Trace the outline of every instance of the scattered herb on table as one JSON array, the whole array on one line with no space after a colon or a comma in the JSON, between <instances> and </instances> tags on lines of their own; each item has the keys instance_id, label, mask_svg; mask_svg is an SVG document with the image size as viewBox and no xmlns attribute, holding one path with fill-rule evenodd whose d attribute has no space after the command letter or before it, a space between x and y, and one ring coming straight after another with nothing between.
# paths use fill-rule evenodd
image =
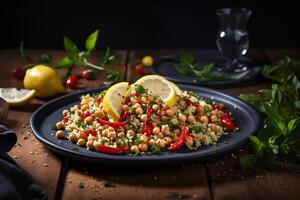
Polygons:
<instances>
[{"instance_id":1,"label":"scattered herb on table","mask_svg":"<svg viewBox=\"0 0 300 200\"><path fill-rule=\"evenodd\" d=\"M102 61L101 65L96 65L88 61L88 57L90 57L94 51L98 39L99 31L100 30L97 30L90 35L89 35L85 42L85 51L80 51L77 46L72 40L67 37L64 37L64 47L65 49L68 53L67 57L66 55L62 60L60 60L56 67L59 68L64 68L68 69L67 77L71 74L72 69L76 66L81 66L91 68L100 71L105 72L106 76L106 79L110 82L114 82L120 79L121 77L120 72L109 69L109 68L106 67L115 61L115 57L112 53L110 47L107 47L106 51L103 57L102 56Z\"/></svg>"},{"instance_id":2,"label":"scattered herb on table","mask_svg":"<svg viewBox=\"0 0 300 200\"><path fill-rule=\"evenodd\" d=\"M283 158L289 155L300 156L300 133L299 129L300 119L300 83L299 79L300 77L298 72L300 68L299 62L288 57L285 57L284 59L273 65L268 66L264 66L263 75L268 78L277 81L278 83L272 85L271 89L262 90L257 94L249 93L251 94L241 94L240 98L246 101L255 107L266 116L265 117L262 127L256 136L250 136L250 140L253 147L254 153L249 155L246 155L240 158L240 162L242 169L246 169L252 166L256 162L258 158L262 158L267 161L272 162L279 158Z\"/></svg>"},{"instance_id":3,"label":"scattered herb on table","mask_svg":"<svg viewBox=\"0 0 300 200\"><path fill-rule=\"evenodd\" d=\"M103 186L107 188L116 187L112 182L108 181L104 182L103 181Z\"/></svg>"},{"instance_id":4,"label":"scattered herb on table","mask_svg":"<svg viewBox=\"0 0 300 200\"><path fill-rule=\"evenodd\" d=\"M85 187L84 183L83 182L79 182L78 185L79 188L82 189Z\"/></svg>"},{"instance_id":5,"label":"scattered herb on table","mask_svg":"<svg viewBox=\"0 0 300 200\"><path fill-rule=\"evenodd\" d=\"M199 81L212 80L219 80L230 79L230 77L218 74L217 73L212 71L213 66L214 68L214 63L210 63L203 66L198 66L196 62L196 59L190 54L184 54L180 56L180 60L178 64L175 65L176 68L179 73L184 75L196 77L194 78Z\"/></svg>"}]
</instances>

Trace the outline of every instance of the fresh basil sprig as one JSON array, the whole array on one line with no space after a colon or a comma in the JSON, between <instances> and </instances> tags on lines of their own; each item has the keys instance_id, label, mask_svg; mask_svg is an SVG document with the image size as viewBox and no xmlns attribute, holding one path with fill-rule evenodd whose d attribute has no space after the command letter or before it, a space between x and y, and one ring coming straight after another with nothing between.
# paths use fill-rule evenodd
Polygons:
<instances>
[{"instance_id":1,"label":"fresh basil sprig","mask_svg":"<svg viewBox=\"0 0 300 200\"><path fill-rule=\"evenodd\" d=\"M203 66L197 66L196 61L196 59L190 54L184 54L180 56L180 58L179 63L175 65L175 67L179 73L184 75L196 77L194 78L199 81L212 80L221 80L228 79L228 77L212 72L212 69L214 65L214 63L210 63Z\"/></svg>"},{"instance_id":2,"label":"fresh basil sprig","mask_svg":"<svg viewBox=\"0 0 300 200\"><path fill-rule=\"evenodd\" d=\"M268 66L264 66L263 75L267 78L278 81L278 83L272 85L271 89L263 90L259 91L259 94L241 94L240 98L246 101L255 107L264 114L265 118L262 127L256 136L250 136L250 140L254 151L254 153L241 157L240 162L242 169L246 169L250 167L260 158L271 162L281 157L285 157L289 155L300 156L300 84L298 71L300 66L298 64L299 62L288 57L287 57L273 65Z\"/></svg>"},{"instance_id":3,"label":"fresh basil sprig","mask_svg":"<svg viewBox=\"0 0 300 200\"><path fill-rule=\"evenodd\" d=\"M62 60L60 60L56 66L58 68L67 68L68 70L67 76L71 73L72 69L76 66L80 66L92 68L101 71L105 72L106 76L106 79L110 82L114 82L120 79L120 72L116 71L106 68L106 65L109 65L114 62L115 58L115 57L111 52L110 47L107 47L106 51L102 59L102 61L101 65L96 65L88 61L88 57L95 51L98 38L99 34L99 30L97 30L88 36L88 37L85 42L85 51L80 51L76 44L69 38L68 37L64 37L63 42L64 40L64 47L65 49L68 53L67 57L66 55Z\"/></svg>"}]
</instances>

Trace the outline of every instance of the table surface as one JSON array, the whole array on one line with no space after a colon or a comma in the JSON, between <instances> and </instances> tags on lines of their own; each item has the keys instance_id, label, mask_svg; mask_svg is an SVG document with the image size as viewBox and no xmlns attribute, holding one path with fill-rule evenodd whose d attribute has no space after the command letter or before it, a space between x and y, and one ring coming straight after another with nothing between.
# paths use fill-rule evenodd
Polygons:
<instances>
[{"instance_id":1,"label":"table surface","mask_svg":"<svg viewBox=\"0 0 300 200\"><path fill-rule=\"evenodd\" d=\"M16 132L18 138L18 142L9 154L19 165L30 173L42 186L49 193L49 199L150 199L227 199L299 199L298 190L300 183L300 165L281 161L277 168L270 170L258 169L243 173L239 166L239 156L249 152L249 146L243 147L224 157L202 163L196 162L192 164L163 168L147 168L147 166L138 168L112 167L96 164L78 162L56 154L48 149L33 136L29 126L29 119L32 112L48 100L35 98L28 106L19 108L11 108L7 120L4 125ZM156 56L177 52L196 52L196 50L117 50L113 53L118 57L112 68L117 69L122 73L123 81L132 81L138 78L134 73L134 67L145 54ZM13 78L11 72L13 68L23 66L28 63L20 56L18 50L2 50L0 54L0 87L23 87L22 81ZM286 55L300 59L300 49L282 49L278 50L260 49L250 49L248 56L263 63L272 63ZM248 83L231 86L220 86L216 89L236 96L243 92L256 92L260 89L269 87L271 83L261 78ZM40 50L29 50L28 55L33 56L49 52L53 54L54 64L66 54L62 51ZM103 75L98 74L97 79L92 81L80 80L80 88L93 88L103 84ZM97 52L93 58L93 62L99 62L99 55L104 52ZM112 187L105 187L106 183L111 183ZM65 70L59 70L60 75L64 74ZM74 73L79 73L79 69Z\"/></svg>"}]
</instances>

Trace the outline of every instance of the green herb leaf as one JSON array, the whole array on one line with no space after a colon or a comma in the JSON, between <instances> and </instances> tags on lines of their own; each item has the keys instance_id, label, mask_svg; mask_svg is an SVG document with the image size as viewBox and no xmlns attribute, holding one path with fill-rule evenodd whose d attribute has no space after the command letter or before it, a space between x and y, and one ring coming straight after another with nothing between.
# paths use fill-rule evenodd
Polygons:
<instances>
[{"instance_id":1,"label":"green herb leaf","mask_svg":"<svg viewBox=\"0 0 300 200\"><path fill-rule=\"evenodd\" d=\"M86 40L85 46L88 53L89 54L94 50L96 45L99 33L99 30L97 30L90 35L89 36Z\"/></svg>"},{"instance_id":2,"label":"green herb leaf","mask_svg":"<svg viewBox=\"0 0 300 200\"><path fill-rule=\"evenodd\" d=\"M75 64L73 60L68 56L65 57L56 64L56 67L59 68L67 68L71 67Z\"/></svg>"},{"instance_id":3,"label":"green herb leaf","mask_svg":"<svg viewBox=\"0 0 300 200\"><path fill-rule=\"evenodd\" d=\"M136 85L135 90L137 93L141 94L145 93L145 88L144 87L140 85Z\"/></svg>"},{"instance_id":4,"label":"green herb leaf","mask_svg":"<svg viewBox=\"0 0 300 200\"><path fill-rule=\"evenodd\" d=\"M67 37L64 37L64 46L65 50L69 53L69 58L75 60L79 59L78 58L79 50L74 42Z\"/></svg>"},{"instance_id":5,"label":"green herb leaf","mask_svg":"<svg viewBox=\"0 0 300 200\"><path fill-rule=\"evenodd\" d=\"M51 63L52 59L52 54L46 53L47 54L42 54L39 56L37 57L39 58L37 58L39 62L46 63Z\"/></svg>"},{"instance_id":6,"label":"green herb leaf","mask_svg":"<svg viewBox=\"0 0 300 200\"><path fill-rule=\"evenodd\" d=\"M119 72L115 71L117 72L107 72L106 77L106 79L110 82L114 82L120 80L121 76L120 72Z\"/></svg>"},{"instance_id":7,"label":"green herb leaf","mask_svg":"<svg viewBox=\"0 0 300 200\"><path fill-rule=\"evenodd\" d=\"M256 136L249 136L250 140L251 140L254 147L255 153L259 154L259 152L260 154L265 146Z\"/></svg>"},{"instance_id":8,"label":"green herb leaf","mask_svg":"<svg viewBox=\"0 0 300 200\"><path fill-rule=\"evenodd\" d=\"M112 53L110 47L107 47L105 54L103 57L102 62L103 65L109 65L114 62L115 58L115 57Z\"/></svg>"}]
</instances>

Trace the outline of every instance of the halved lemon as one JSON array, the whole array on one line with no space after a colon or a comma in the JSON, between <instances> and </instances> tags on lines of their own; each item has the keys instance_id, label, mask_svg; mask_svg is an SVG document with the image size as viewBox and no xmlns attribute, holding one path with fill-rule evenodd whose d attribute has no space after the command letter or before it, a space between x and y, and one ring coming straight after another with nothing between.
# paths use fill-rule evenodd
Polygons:
<instances>
[{"instance_id":1,"label":"halved lemon","mask_svg":"<svg viewBox=\"0 0 300 200\"><path fill-rule=\"evenodd\" d=\"M137 84L142 86L146 88L155 95L160 96L162 100L166 103L168 107L173 107L176 103L176 92L173 86L172 87L172 83L163 77L158 75L149 75L142 77L133 84L133 86Z\"/></svg>"},{"instance_id":2,"label":"halved lemon","mask_svg":"<svg viewBox=\"0 0 300 200\"><path fill-rule=\"evenodd\" d=\"M21 106L25 105L31 101L34 96L35 92L35 90L22 89L18 90L17 88L0 88L0 97L1 97L6 100L10 107L11 106Z\"/></svg>"},{"instance_id":3,"label":"halved lemon","mask_svg":"<svg viewBox=\"0 0 300 200\"><path fill-rule=\"evenodd\" d=\"M120 82L110 87L107 91L103 99L103 108L104 110L113 121L117 121L119 120L122 106L122 100L124 99L126 92L128 89L128 82Z\"/></svg>"},{"instance_id":4,"label":"halved lemon","mask_svg":"<svg viewBox=\"0 0 300 200\"><path fill-rule=\"evenodd\" d=\"M176 94L179 95L183 92L182 91L174 82L169 81L171 84Z\"/></svg>"}]
</instances>

